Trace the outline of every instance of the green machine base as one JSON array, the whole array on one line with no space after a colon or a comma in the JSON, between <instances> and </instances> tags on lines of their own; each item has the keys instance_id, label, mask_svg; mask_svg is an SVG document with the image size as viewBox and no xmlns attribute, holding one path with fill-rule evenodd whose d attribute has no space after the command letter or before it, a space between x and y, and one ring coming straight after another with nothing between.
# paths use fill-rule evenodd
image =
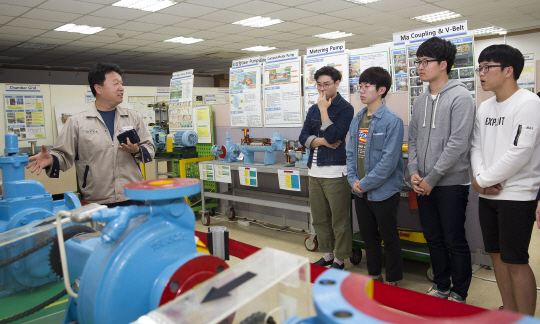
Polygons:
<instances>
[{"instance_id":1,"label":"green machine base","mask_svg":"<svg viewBox=\"0 0 540 324\"><path fill-rule=\"evenodd\" d=\"M194 158L198 157L198 155L196 147L175 147L172 152L160 151L156 151L155 156L155 158L160 159L187 159Z\"/></svg>"}]
</instances>

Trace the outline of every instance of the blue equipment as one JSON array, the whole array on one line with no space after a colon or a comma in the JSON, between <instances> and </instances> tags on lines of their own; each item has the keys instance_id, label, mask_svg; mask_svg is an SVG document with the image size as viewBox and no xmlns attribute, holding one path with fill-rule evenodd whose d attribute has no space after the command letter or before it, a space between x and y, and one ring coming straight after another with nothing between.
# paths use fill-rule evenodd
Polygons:
<instances>
[{"instance_id":1,"label":"blue equipment","mask_svg":"<svg viewBox=\"0 0 540 324\"><path fill-rule=\"evenodd\" d=\"M247 143L241 146L241 149L244 155L244 164L250 165L252 164L256 164L254 160L254 152L265 152L265 155L263 165L270 165L275 163L274 151L281 151L285 149L285 138L281 138L281 134L278 132L274 132L270 144L266 143L262 143L253 138L254 137L249 136L250 140L245 142Z\"/></svg>"},{"instance_id":2,"label":"blue equipment","mask_svg":"<svg viewBox=\"0 0 540 324\"><path fill-rule=\"evenodd\" d=\"M198 253L194 232L195 226L195 216L183 197L195 195L201 191L200 179L175 178L170 179L139 181L125 186L125 196L133 200L146 201L145 205L112 208L100 210L91 214L71 215L72 219L77 222L98 221L107 223L100 238L94 234L81 235L67 241L65 245L70 280L75 280L78 296L69 300L63 323L67 324L75 321L80 324L101 323L129 323L209 278L228 267L222 259L206 254Z\"/></svg>"},{"instance_id":3,"label":"blue equipment","mask_svg":"<svg viewBox=\"0 0 540 324\"><path fill-rule=\"evenodd\" d=\"M3 196L0 196L0 234L8 231L53 216L61 210L69 210L81 206L79 199L71 192L64 193L64 199L54 201L50 193L46 192L42 184L34 180L25 180L25 166L29 164L28 154L19 154L17 134L5 134L5 152L6 156L0 155L0 169L2 169L3 191ZM0 297L4 297L24 289L41 286L59 280L49 265L49 257L50 243L47 246L29 255L18 261L13 262L0 269ZM54 235L55 231L43 233L14 242L0 248L0 262L12 259L28 250Z\"/></svg>"},{"instance_id":4,"label":"blue equipment","mask_svg":"<svg viewBox=\"0 0 540 324\"><path fill-rule=\"evenodd\" d=\"M154 125L151 134L154 144L157 150L165 151L166 149L166 139L167 135L163 129L160 126Z\"/></svg>"},{"instance_id":5,"label":"blue equipment","mask_svg":"<svg viewBox=\"0 0 540 324\"><path fill-rule=\"evenodd\" d=\"M196 132L192 131L178 131L174 136L173 141L177 146L178 147L191 147L195 146L198 142L198 136Z\"/></svg>"},{"instance_id":6,"label":"blue equipment","mask_svg":"<svg viewBox=\"0 0 540 324\"><path fill-rule=\"evenodd\" d=\"M239 156L241 151L239 145L230 140L229 132L226 132L226 141L225 146L221 146L215 145L212 147L211 152L213 156L222 158L224 162L230 163L236 161Z\"/></svg>"}]
</instances>

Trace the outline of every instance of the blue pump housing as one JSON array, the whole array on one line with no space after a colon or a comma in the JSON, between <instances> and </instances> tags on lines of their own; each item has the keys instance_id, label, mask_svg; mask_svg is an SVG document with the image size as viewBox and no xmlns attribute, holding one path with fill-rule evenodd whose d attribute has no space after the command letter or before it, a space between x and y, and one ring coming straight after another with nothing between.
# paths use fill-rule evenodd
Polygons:
<instances>
[{"instance_id":1,"label":"blue pump housing","mask_svg":"<svg viewBox=\"0 0 540 324\"><path fill-rule=\"evenodd\" d=\"M184 197L200 193L200 181L196 179L167 179L142 181L131 185L145 184L143 189L133 189L130 184L125 187L125 196L133 200L146 200L144 206L119 207L101 210L92 214L92 219L107 223L100 238L90 234L79 236L65 242L70 280L80 279L77 298L70 298L63 322L67 324L75 321L80 324L101 323L129 323L158 307L164 293L182 286L182 281L176 282L176 288L168 282L179 272L188 271L186 263L200 257L214 257L198 253L194 238L195 216L192 210L187 204ZM175 183L184 181L183 185L175 188Z\"/></svg>"},{"instance_id":2,"label":"blue pump housing","mask_svg":"<svg viewBox=\"0 0 540 324\"><path fill-rule=\"evenodd\" d=\"M17 134L5 134L5 148L6 156L0 155L0 168L2 172L2 183L3 194L0 198L0 233L55 215L61 210L68 210L81 206L79 199L71 192L65 192L63 200L54 201L50 193L46 192L44 186L37 181L25 179L25 167L29 162L27 154L19 154ZM49 265L49 253L50 247L46 247L34 253L5 267L0 269L0 297L8 296L18 291L33 287L37 287L58 280ZM42 241L55 234L55 231L41 233L35 236L26 238L0 248L0 261L4 261L22 253L33 247L35 242Z\"/></svg>"},{"instance_id":3,"label":"blue pump housing","mask_svg":"<svg viewBox=\"0 0 540 324\"><path fill-rule=\"evenodd\" d=\"M160 126L154 125L151 134L152 139L157 150L165 151L166 149L166 139L167 135Z\"/></svg>"}]
</instances>

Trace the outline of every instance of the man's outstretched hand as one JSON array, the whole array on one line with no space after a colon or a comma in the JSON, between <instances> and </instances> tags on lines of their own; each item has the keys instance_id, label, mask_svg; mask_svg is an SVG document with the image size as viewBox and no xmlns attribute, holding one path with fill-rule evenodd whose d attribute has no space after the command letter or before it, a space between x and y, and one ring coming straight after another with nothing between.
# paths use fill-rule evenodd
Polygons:
<instances>
[{"instance_id":1,"label":"man's outstretched hand","mask_svg":"<svg viewBox=\"0 0 540 324\"><path fill-rule=\"evenodd\" d=\"M46 145L42 145L42 151L39 153L29 158L30 163L29 164L26 168L32 168L31 171L33 174L36 170L38 170L37 175L41 174L42 169L52 165L53 161L53 159L50 153L47 149Z\"/></svg>"}]
</instances>

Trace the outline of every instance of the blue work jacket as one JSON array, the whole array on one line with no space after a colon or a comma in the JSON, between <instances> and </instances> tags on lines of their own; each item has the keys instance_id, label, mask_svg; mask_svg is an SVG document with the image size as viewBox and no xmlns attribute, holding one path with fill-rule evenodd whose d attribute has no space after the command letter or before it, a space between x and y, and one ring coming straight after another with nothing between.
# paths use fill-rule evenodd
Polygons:
<instances>
[{"instance_id":1,"label":"blue work jacket","mask_svg":"<svg viewBox=\"0 0 540 324\"><path fill-rule=\"evenodd\" d=\"M346 135L350 124L354 114L354 109L352 105L344 99L338 92L328 109L329 119L322 125L320 112L317 103L309 108L299 139L300 143L307 148L311 148L311 142L318 137L324 137L328 143L332 144L341 139L342 143L335 150L324 146L319 146L317 156L317 166L342 165L346 165ZM307 167L311 168L314 150L315 149L311 149Z\"/></svg>"},{"instance_id":2,"label":"blue work jacket","mask_svg":"<svg viewBox=\"0 0 540 324\"><path fill-rule=\"evenodd\" d=\"M373 201L382 201L387 199L396 193L400 192L404 177L404 166L402 154L402 147L404 132L403 122L399 115L391 110L384 104L378 108L372 116L367 136L365 156L365 176L359 180L357 169L358 142L359 140L359 125L362 118L363 114L367 112L367 107L363 108L355 117L350 124L349 135L349 141L346 153L347 157L347 176L349 184L353 186L356 181L360 180L360 188L368 194L368 200ZM359 194L352 190L353 194L362 197L362 194Z\"/></svg>"}]
</instances>

